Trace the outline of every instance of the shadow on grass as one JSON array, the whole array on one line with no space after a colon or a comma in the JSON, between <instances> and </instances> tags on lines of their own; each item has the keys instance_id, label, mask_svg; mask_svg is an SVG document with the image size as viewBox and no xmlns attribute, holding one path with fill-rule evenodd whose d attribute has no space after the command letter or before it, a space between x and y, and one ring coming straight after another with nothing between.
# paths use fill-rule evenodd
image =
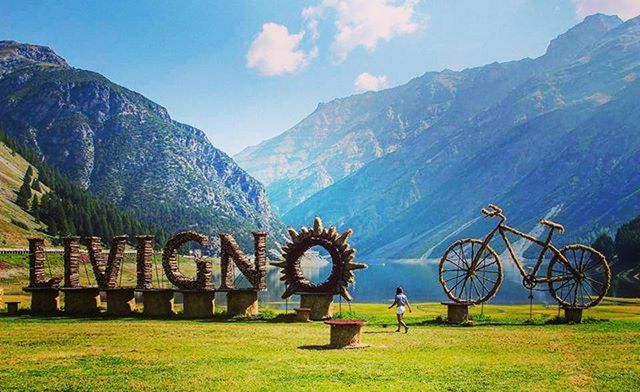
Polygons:
<instances>
[{"instance_id":1,"label":"shadow on grass","mask_svg":"<svg viewBox=\"0 0 640 392\"><path fill-rule=\"evenodd\" d=\"M49 315L31 315L27 309L22 309L16 314L0 313L0 319L7 319L11 318L20 320L67 321L142 321L146 320L163 321L190 321L210 323L228 323L239 322L243 323L306 324L314 324L312 323L298 321L295 314L276 314L268 309L255 316L239 316L229 317L226 312L214 313L212 317L200 318L187 318L180 313L169 316L149 316L139 311L127 316L110 315L105 313L87 315L58 313ZM513 327L534 326L573 325L574 323L565 321L564 317L537 318L533 320L513 319L494 319L488 316L473 315L469 321L461 324L450 324L441 316L434 318L419 320L407 321L407 325L411 327L450 327L454 328L467 327ZM375 320L368 322L368 327L389 328L396 328L395 324ZM610 322L609 320L589 317L584 317L581 324L594 324ZM381 331L362 331L366 334L376 334L395 333L392 329Z\"/></svg>"},{"instance_id":2,"label":"shadow on grass","mask_svg":"<svg viewBox=\"0 0 640 392\"><path fill-rule=\"evenodd\" d=\"M342 348L332 346L328 344L326 345L306 345L298 346L298 349L307 350L317 351L332 350L339 350Z\"/></svg>"},{"instance_id":3,"label":"shadow on grass","mask_svg":"<svg viewBox=\"0 0 640 392\"><path fill-rule=\"evenodd\" d=\"M386 331L364 331L361 333L366 334L391 334L399 332L394 330L393 330L390 330Z\"/></svg>"},{"instance_id":4,"label":"shadow on grass","mask_svg":"<svg viewBox=\"0 0 640 392\"><path fill-rule=\"evenodd\" d=\"M365 344L357 346L345 346L343 347L333 346L329 344L325 344L327 345L306 345L298 346L298 349L315 351L336 350L347 350L360 349L368 347L370 347L369 345Z\"/></svg>"}]
</instances>

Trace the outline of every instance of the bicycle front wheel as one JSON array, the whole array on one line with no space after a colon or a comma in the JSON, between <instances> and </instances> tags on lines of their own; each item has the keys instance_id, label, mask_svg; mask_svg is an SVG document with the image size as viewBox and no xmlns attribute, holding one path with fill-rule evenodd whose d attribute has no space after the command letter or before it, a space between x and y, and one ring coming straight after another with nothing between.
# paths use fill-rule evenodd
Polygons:
<instances>
[{"instance_id":1,"label":"bicycle front wheel","mask_svg":"<svg viewBox=\"0 0 640 392\"><path fill-rule=\"evenodd\" d=\"M440 260L439 269L439 278L446 294L453 302L479 304L487 301L495 295L502 281L502 270L499 258L495 251L488 246L482 247L483 241L476 239L462 239L450 246ZM472 260L477 257L477 264L472 267Z\"/></svg>"},{"instance_id":2,"label":"bicycle front wheel","mask_svg":"<svg viewBox=\"0 0 640 392\"><path fill-rule=\"evenodd\" d=\"M549 264L547 273L549 281L550 294L564 307L571 308L587 308L597 305L604 297L610 286L610 270L605 257L593 248L582 245L569 245L559 251L566 259L570 268L557 254Z\"/></svg>"}]
</instances>

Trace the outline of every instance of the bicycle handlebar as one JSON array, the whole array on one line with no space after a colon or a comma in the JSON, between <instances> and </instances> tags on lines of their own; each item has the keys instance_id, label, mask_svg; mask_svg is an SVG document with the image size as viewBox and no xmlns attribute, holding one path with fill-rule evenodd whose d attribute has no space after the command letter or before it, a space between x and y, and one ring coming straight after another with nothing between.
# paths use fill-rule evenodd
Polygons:
<instances>
[{"instance_id":1,"label":"bicycle handlebar","mask_svg":"<svg viewBox=\"0 0 640 392\"><path fill-rule=\"evenodd\" d=\"M486 208L482 208L481 211L484 216L488 218L496 216L502 216L502 209L497 206L493 204L488 204L488 209Z\"/></svg>"}]
</instances>

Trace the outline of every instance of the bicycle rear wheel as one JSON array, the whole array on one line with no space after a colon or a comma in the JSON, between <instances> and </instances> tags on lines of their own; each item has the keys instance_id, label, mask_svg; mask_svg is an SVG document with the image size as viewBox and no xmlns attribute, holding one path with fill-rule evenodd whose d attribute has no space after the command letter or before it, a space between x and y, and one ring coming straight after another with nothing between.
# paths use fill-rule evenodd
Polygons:
<instances>
[{"instance_id":1,"label":"bicycle rear wheel","mask_svg":"<svg viewBox=\"0 0 640 392\"><path fill-rule=\"evenodd\" d=\"M502 281L502 270L499 258L495 251L488 246L482 248L483 241L476 239L462 239L450 246L440 260L439 269L439 278L446 294L453 302L479 304L487 301L495 295ZM472 269L472 260L477 256L479 257L476 266Z\"/></svg>"},{"instance_id":2,"label":"bicycle rear wheel","mask_svg":"<svg viewBox=\"0 0 640 392\"><path fill-rule=\"evenodd\" d=\"M597 305L606 294L610 285L610 270L605 257L593 248L582 245L570 245L561 249L560 253L566 258L569 264L578 274L573 274L565 263L556 255L549 264L547 273L551 295L564 307L573 308L587 308Z\"/></svg>"}]
</instances>

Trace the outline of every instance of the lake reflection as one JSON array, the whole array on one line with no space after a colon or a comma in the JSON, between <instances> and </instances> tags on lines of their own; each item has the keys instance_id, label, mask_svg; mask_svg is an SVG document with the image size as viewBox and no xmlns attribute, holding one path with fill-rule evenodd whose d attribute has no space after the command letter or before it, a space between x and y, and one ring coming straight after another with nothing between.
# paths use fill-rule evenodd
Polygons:
<instances>
[{"instance_id":1,"label":"lake reflection","mask_svg":"<svg viewBox=\"0 0 640 392\"><path fill-rule=\"evenodd\" d=\"M438 260L434 259L421 260L405 259L403 260L393 260L369 265L368 269L356 271L356 284L349 289L355 302L385 302L392 301L396 287L402 286L413 302L442 301L448 300L438 280ZM515 266L511 263L503 263L504 278L497 295L489 302L503 304L521 304L528 303L529 291L522 286L522 279ZM268 291L260 294L260 301L281 301L281 296L284 291L284 283L280 281L280 268L268 267L267 273ZM323 266L308 266L303 268L306 277L315 282L319 282L328 276L332 265L328 264ZM547 292L534 291L534 303L550 303L554 302ZM243 278L238 278L237 287L248 287ZM539 284L537 288L547 289L547 284ZM295 296L290 300L297 301L299 297Z\"/></svg>"}]
</instances>

